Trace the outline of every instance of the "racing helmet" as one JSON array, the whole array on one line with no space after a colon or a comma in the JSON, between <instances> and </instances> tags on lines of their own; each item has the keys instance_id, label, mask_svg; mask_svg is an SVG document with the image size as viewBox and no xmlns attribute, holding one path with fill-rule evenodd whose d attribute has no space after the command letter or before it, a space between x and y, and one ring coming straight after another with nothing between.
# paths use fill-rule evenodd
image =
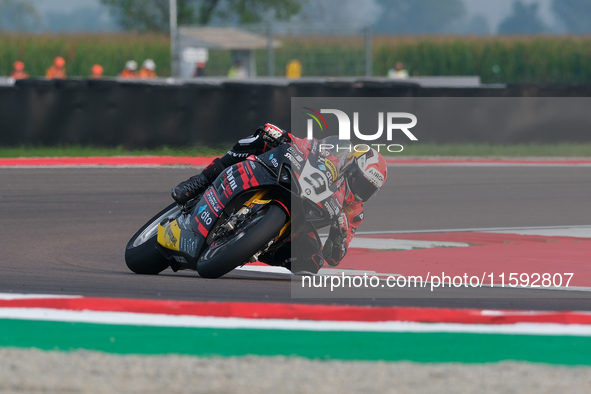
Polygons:
<instances>
[{"instance_id":1,"label":"racing helmet","mask_svg":"<svg viewBox=\"0 0 591 394\"><path fill-rule=\"evenodd\" d=\"M352 152L347 155L348 164L344 168L346 178L349 189L353 194L357 201L365 202L372 198L382 187L387 177L387 163L381 154L371 147L369 150L362 152Z\"/></svg>"}]
</instances>

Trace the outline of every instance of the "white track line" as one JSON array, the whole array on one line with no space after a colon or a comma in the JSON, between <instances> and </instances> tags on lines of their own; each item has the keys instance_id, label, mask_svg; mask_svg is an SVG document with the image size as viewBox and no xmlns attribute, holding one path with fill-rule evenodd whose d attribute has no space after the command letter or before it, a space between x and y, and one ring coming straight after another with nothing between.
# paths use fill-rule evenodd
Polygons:
<instances>
[{"instance_id":1,"label":"white track line","mask_svg":"<svg viewBox=\"0 0 591 394\"><path fill-rule=\"evenodd\" d=\"M291 275L291 273L288 269L284 267L274 266L268 266L250 265L246 265L238 268L231 272L247 271L252 272L259 272L279 274L284 274Z\"/></svg>"},{"instance_id":2,"label":"white track line","mask_svg":"<svg viewBox=\"0 0 591 394\"><path fill-rule=\"evenodd\" d=\"M379 238L354 238L349 245L349 248L367 249L390 250L394 249L401 250L411 250L417 248L425 249L426 248L449 247L466 247L471 246L467 243L456 242L436 241L408 240L401 239ZM323 244L325 243L328 237L327 235L321 235L320 239ZM356 233L361 235L361 232Z\"/></svg>"},{"instance_id":3,"label":"white track line","mask_svg":"<svg viewBox=\"0 0 591 394\"><path fill-rule=\"evenodd\" d=\"M496 163L472 163L468 162L448 163L398 163L388 162L388 167L591 167L591 164L587 163L511 163L506 163L502 162Z\"/></svg>"},{"instance_id":4,"label":"white track line","mask_svg":"<svg viewBox=\"0 0 591 394\"><path fill-rule=\"evenodd\" d=\"M535 229L513 230L504 230L488 231L494 233L507 233L523 235L555 236L573 237L580 238L591 238L591 226L586 227L561 228L547 229Z\"/></svg>"},{"instance_id":5,"label":"white track line","mask_svg":"<svg viewBox=\"0 0 591 394\"><path fill-rule=\"evenodd\" d=\"M333 268L323 268L319 270L318 275L340 276L344 274L350 276L363 276L365 273L369 276L400 276L399 274L377 273L376 271L366 270L343 269ZM292 273L287 268L274 266L250 265L245 265L234 270L234 272L238 272L242 271L267 273L278 274L283 274L291 277Z\"/></svg>"},{"instance_id":6,"label":"white track line","mask_svg":"<svg viewBox=\"0 0 591 394\"><path fill-rule=\"evenodd\" d=\"M523 231L551 229L586 229L591 228L591 225L562 225L560 226L543 226L521 227L515 227L471 228L449 229L410 230L396 230L374 231L358 231L355 235L366 235L389 234L404 234L427 233L463 232L494 232L513 233L517 234L518 231Z\"/></svg>"},{"instance_id":7,"label":"white track line","mask_svg":"<svg viewBox=\"0 0 591 394\"><path fill-rule=\"evenodd\" d=\"M372 249L391 250L389 249L410 250L418 248L456 247L466 247L470 246L468 243L452 242L427 241L411 240L385 239L375 238L354 238L349 245L350 248Z\"/></svg>"},{"instance_id":8,"label":"white track line","mask_svg":"<svg viewBox=\"0 0 591 394\"><path fill-rule=\"evenodd\" d=\"M482 324L438 323L396 322L317 321L290 319L262 319L228 318L137 313L88 311L73 311L38 308L0 308L0 318L9 319L41 321L71 322L97 324L169 327L215 328L228 329L255 329L278 330L374 332L454 333L533 335L586 336L591 336L591 325L574 324L570 325L543 323L525 323L490 325Z\"/></svg>"},{"instance_id":9,"label":"white track line","mask_svg":"<svg viewBox=\"0 0 591 394\"><path fill-rule=\"evenodd\" d=\"M52 165L48 166L32 165L28 165L6 166L0 165L0 169L181 169L192 168L196 169L206 167L202 165L198 166L188 165L185 165Z\"/></svg>"},{"instance_id":10,"label":"white track line","mask_svg":"<svg viewBox=\"0 0 591 394\"><path fill-rule=\"evenodd\" d=\"M10 293L0 293L0 300L4 300L8 301L12 300L31 299L65 299L78 298L82 298L82 296L76 295L60 295L38 294L32 294Z\"/></svg>"}]
</instances>

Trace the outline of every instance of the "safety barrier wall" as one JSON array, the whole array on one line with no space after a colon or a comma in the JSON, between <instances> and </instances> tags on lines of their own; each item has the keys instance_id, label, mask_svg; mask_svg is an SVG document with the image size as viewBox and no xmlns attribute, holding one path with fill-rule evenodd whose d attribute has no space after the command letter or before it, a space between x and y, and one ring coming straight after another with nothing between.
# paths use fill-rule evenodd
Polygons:
<instances>
[{"instance_id":1,"label":"safety barrier wall","mask_svg":"<svg viewBox=\"0 0 591 394\"><path fill-rule=\"evenodd\" d=\"M438 133L436 127L421 133L421 142L483 142L500 143L531 142L544 143L567 142L591 142L591 134L588 130L590 86L555 86L533 85L487 86L476 88L423 88L416 84L376 79L314 79L291 81L280 79L260 79L242 82L208 78L201 81L158 81L150 83L136 81L71 79L61 81L35 80L17 81L14 86L0 86L0 146L27 145L67 145L124 146L128 148L150 148L162 145L185 146L230 144L249 133L262 123L271 122L290 128L290 97L580 97L576 101L582 103L573 110L573 101L558 100L556 105L544 108L546 117L571 111L573 119L572 125L558 122L536 123L536 116L525 119L524 124L501 133L496 125L478 121L457 132ZM519 116L519 108L483 108L471 108L480 112L492 111L489 118L505 117L507 111L513 111L512 117ZM466 109L445 105L446 100L442 98L439 112L451 119L462 116Z\"/></svg>"}]
</instances>

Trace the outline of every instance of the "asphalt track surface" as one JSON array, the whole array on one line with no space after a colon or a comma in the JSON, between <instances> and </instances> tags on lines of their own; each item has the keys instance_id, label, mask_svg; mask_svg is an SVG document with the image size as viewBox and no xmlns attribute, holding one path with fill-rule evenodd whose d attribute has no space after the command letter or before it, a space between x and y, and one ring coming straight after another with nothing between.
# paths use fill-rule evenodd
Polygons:
<instances>
[{"instance_id":1,"label":"asphalt track surface","mask_svg":"<svg viewBox=\"0 0 591 394\"><path fill-rule=\"evenodd\" d=\"M519 289L479 289L474 291L489 291L490 298L469 297L471 289L466 289L460 298L387 298L365 299L295 299L291 297L290 282L283 276L252 272L232 273L218 280L201 279L196 272L173 272L169 269L157 276L139 276L128 271L124 261L124 247L133 233L155 214L171 202L168 192L172 186L194 174L196 170L188 168L116 169L60 169L52 168L29 169L3 168L0 174L0 292L84 295L88 296L162 299L370 305L435 306L439 307L562 310L591 310L591 300L574 297L558 299L545 297L542 289L536 298L523 298ZM403 231L503 227L591 225L591 169L587 167L464 167L408 166L391 167L386 185L376 198L366 205L366 219L359 231ZM501 290L505 298L495 298Z\"/></svg>"}]
</instances>

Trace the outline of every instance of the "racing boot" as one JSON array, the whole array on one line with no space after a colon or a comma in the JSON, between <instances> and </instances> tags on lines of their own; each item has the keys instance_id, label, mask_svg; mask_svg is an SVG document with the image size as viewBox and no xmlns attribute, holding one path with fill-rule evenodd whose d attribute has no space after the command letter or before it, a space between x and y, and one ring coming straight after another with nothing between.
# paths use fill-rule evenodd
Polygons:
<instances>
[{"instance_id":1,"label":"racing boot","mask_svg":"<svg viewBox=\"0 0 591 394\"><path fill-rule=\"evenodd\" d=\"M171 190L171 196L177 203L184 206L187 202L205 192L211 183L207 177L203 173L192 177L186 181L181 183Z\"/></svg>"},{"instance_id":2,"label":"racing boot","mask_svg":"<svg viewBox=\"0 0 591 394\"><path fill-rule=\"evenodd\" d=\"M226 168L223 159L216 158L203 170L201 174L192 177L188 180L181 183L171 190L171 196L179 205L184 205L189 201L203 193L204 193L222 171Z\"/></svg>"}]
</instances>

